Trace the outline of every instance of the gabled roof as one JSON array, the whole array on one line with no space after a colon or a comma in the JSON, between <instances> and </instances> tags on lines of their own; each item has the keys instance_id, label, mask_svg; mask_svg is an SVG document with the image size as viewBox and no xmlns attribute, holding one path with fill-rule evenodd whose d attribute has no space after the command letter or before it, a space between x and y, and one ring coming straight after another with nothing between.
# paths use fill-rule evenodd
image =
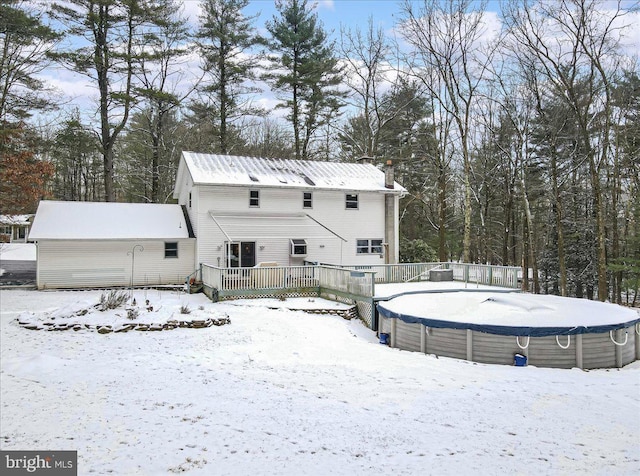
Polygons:
<instances>
[{"instance_id":1,"label":"gabled roof","mask_svg":"<svg viewBox=\"0 0 640 476\"><path fill-rule=\"evenodd\" d=\"M180 205L100 202L41 201L29 234L29 241L48 239L104 240L127 239L174 239L189 238L191 228Z\"/></svg>"},{"instance_id":2,"label":"gabled roof","mask_svg":"<svg viewBox=\"0 0 640 476\"><path fill-rule=\"evenodd\" d=\"M385 173L372 164L354 163L325 162L302 160L273 159L198 153L183 151L174 196L178 194L178 189L184 182L182 178L185 166L195 185L226 185L260 187L273 187L362 191L369 191L401 194L406 190L396 182L394 190L385 188Z\"/></svg>"}]
</instances>

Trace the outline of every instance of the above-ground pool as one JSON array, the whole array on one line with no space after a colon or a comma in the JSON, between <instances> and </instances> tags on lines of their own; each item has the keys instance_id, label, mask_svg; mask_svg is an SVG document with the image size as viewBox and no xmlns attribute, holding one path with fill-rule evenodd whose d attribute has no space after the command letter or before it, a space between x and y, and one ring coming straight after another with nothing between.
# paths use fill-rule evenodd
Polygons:
<instances>
[{"instance_id":1,"label":"above-ground pool","mask_svg":"<svg viewBox=\"0 0 640 476\"><path fill-rule=\"evenodd\" d=\"M541 367L571 368L576 367L584 369L621 367L640 358L640 314L635 310L616 305L588 300L545 295L483 291L452 290L435 293L414 293L397 296L378 303L379 331L389 336L389 343L392 347L484 363L520 365L524 362Z\"/></svg>"}]
</instances>

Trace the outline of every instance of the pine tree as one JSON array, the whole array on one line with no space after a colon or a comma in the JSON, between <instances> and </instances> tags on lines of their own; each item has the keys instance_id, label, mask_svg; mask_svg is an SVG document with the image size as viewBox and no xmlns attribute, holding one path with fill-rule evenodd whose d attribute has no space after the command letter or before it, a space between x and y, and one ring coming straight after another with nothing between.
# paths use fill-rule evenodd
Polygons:
<instances>
[{"instance_id":1,"label":"pine tree","mask_svg":"<svg viewBox=\"0 0 640 476\"><path fill-rule=\"evenodd\" d=\"M273 53L269 58L273 72L264 76L269 81L275 90L283 93L283 101L278 106L290 111L287 117L293 126L295 155L296 159L308 159L311 155L311 142L317 130L326 124L327 118L334 116L327 111L338 111L341 106L342 93L337 89L342 77L337 58L332 54L335 48L334 43L329 41L326 32L318 21L317 16L308 6L306 0L278 0L275 5L280 15L267 23L267 29L271 35L269 46Z\"/></svg>"},{"instance_id":2,"label":"pine tree","mask_svg":"<svg viewBox=\"0 0 640 476\"><path fill-rule=\"evenodd\" d=\"M257 92L256 88L245 85L256 78L255 69L255 59L246 54L260 41L252 25L256 17L245 17L241 11L249 4L248 0L205 0L202 4L201 26L197 34L197 40L207 80L202 83L199 91L203 97L193 105L193 109L206 110L208 116L213 117L213 125L217 138L216 150L224 154L228 153L234 142L230 124L241 115L253 115L261 113L242 98L249 94Z\"/></svg>"},{"instance_id":3,"label":"pine tree","mask_svg":"<svg viewBox=\"0 0 640 476\"><path fill-rule=\"evenodd\" d=\"M54 3L52 7L52 15L67 27L67 31L75 40L70 48L57 54L60 61L74 71L87 76L94 82L98 89L100 126L97 133L103 158L105 201L116 201L115 178L115 147L117 139L127 124L131 110L137 100L135 85L135 74L140 71L140 61L147 53L135 50L139 38L144 38L147 28L160 24L165 21L163 9L157 9L158 2L151 0L69 0L63 3Z\"/></svg>"},{"instance_id":4,"label":"pine tree","mask_svg":"<svg viewBox=\"0 0 640 476\"><path fill-rule=\"evenodd\" d=\"M36 76L49 65L52 44L61 37L42 21L43 13L35 9L27 2L16 0L3 0L0 4L0 121L16 121L26 119L37 110L44 110L52 106L52 98L44 96L48 91L44 82Z\"/></svg>"}]
</instances>

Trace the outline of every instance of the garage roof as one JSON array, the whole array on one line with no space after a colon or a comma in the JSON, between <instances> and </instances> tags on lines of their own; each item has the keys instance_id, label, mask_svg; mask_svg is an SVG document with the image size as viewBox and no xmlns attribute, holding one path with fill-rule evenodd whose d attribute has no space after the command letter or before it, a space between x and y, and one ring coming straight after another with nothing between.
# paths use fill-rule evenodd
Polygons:
<instances>
[{"instance_id":1,"label":"garage roof","mask_svg":"<svg viewBox=\"0 0 640 476\"><path fill-rule=\"evenodd\" d=\"M177 239L193 237L192 229L187 217L180 205L170 204L156 204L93 202L41 201L38 208L29 236L29 241L49 239L54 240L105 240L128 239Z\"/></svg>"}]
</instances>

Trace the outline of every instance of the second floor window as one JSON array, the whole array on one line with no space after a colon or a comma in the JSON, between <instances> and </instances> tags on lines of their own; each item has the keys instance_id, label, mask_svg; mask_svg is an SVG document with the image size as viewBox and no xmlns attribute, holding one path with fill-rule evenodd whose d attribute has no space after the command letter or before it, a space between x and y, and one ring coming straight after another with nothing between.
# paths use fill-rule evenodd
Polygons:
<instances>
[{"instance_id":1,"label":"second floor window","mask_svg":"<svg viewBox=\"0 0 640 476\"><path fill-rule=\"evenodd\" d=\"M358 195L356 194L346 194L346 208L349 209L358 209Z\"/></svg>"},{"instance_id":2,"label":"second floor window","mask_svg":"<svg viewBox=\"0 0 640 476\"><path fill-rule=\"evenodd\" d=\"M312 193L310 192L303 192L303 208L312 208Z\"/></svg>"},{"instance_id":3,"label":"second floor window","mask_svg":"<svg viewBox=\"0 0 640 476\"><path fill-rule=\"evenodd\" d=\"M250 190L249 205L251 207L259 207L259 191L257 190Z\"/></svg>"}]
</instances>

